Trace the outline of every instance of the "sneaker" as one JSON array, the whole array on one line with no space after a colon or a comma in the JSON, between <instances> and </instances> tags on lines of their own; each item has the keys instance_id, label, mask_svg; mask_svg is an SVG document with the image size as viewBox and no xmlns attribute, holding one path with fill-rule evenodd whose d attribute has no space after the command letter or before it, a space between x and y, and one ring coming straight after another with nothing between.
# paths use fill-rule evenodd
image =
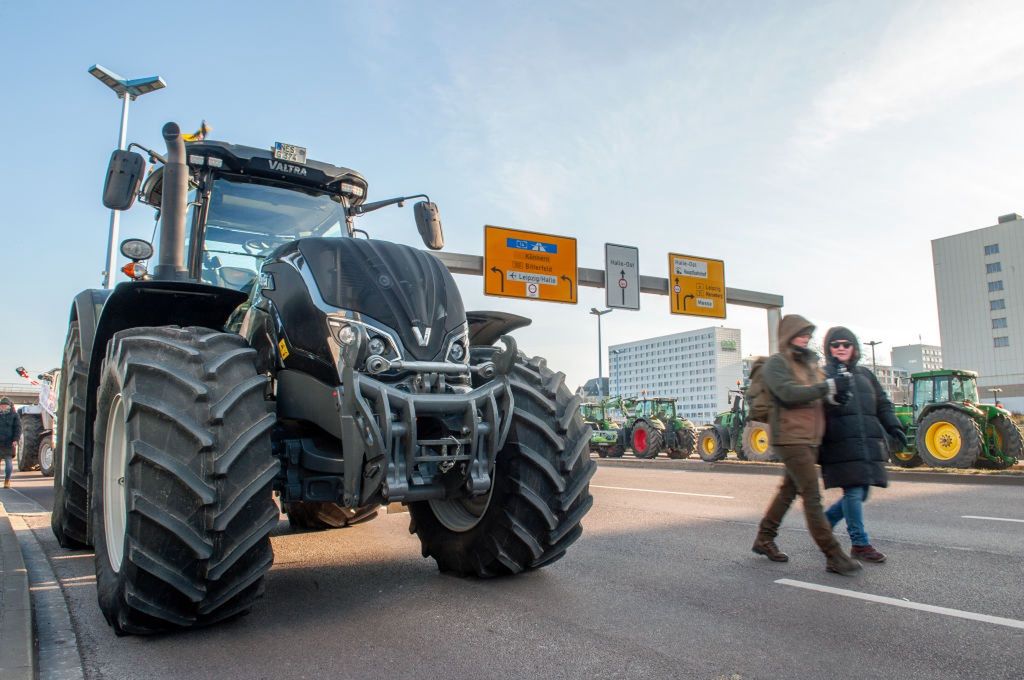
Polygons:
<instances>
[{"instance_id":1,"label":"sneaker","mask_svg":"<svg viewBox=\"0 0 1024 680\"><path fill-rule=\"evenodd\" d=\"M842 550L839 550L827 556L826 570L831 573L834 573L846 576L851 576L862 569L862 565L857 561L848 557Z\"/></svg>"},{"instance_id":2,"label":"sneaker","mask_svg":"<svg viewBox=\"0 0 1024 680\"><path fill-rule=\"evenodd\" d=\"M756 554L767 556L769 560L777 562L789 562L789 556L780 550L774 541L758 538L752 546L752 551Z\"/></svg>"},{"instance_id":3,"label":"sneaker","mask_svg":"<svg viewBox=\"0 0 1024 680\"><path fill-rule=\"evenodd\" d=\"M886 561L886 556L878 551L870 545L861 546L853 545L851 551L851 557L863 562L878 563L882 563Z\"/></svg>"}]
</instances>

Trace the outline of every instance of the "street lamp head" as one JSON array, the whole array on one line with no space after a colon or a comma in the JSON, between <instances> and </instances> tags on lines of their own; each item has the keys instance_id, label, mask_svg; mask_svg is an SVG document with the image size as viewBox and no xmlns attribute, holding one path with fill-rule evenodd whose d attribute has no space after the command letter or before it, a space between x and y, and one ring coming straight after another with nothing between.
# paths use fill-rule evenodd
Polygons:
<instances>
[{"instance_id":1,"label":"street lamp head","mask_svg":"<svg viewBox=\"0 0 1024 680\"><path fill-rule=\"evenodd\" d=\"M599 316L614 311L611 308L603 310L599 310L595 307L591 307L590 314Z\"/></svg>"},{"instance_id":2,"label":"street lamp head","mask_svg":"<svg viewBox=\"0 0 1024 680\"><path fill-rule=\"evenodd\" d=\"M153 76L127 80L110 70L96 63L87 71L111 89L120 97L130 95L133 99L153 91L167 87L165 82L160 76Z\"/></svg>"}]
</instances>

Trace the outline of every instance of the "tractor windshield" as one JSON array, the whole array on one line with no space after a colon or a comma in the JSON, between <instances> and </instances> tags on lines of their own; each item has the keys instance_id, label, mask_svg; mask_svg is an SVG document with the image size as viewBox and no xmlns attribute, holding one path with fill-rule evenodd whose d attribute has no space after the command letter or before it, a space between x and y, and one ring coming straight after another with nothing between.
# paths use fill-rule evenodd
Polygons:
<instances>
[{"instance_id":1,"label":"tractor windshield","mask_svg":"<svg viewBox=\"0 0 1024 680\"><path fill-rule=\"evenodd\" d=\"M953 401L968 401L974 403L979 403L976 382L974 378L960 377L955 377L953 380Z\"/></svg>"},{"instance_id":2,"label":"tractor windshield","mask_svg":"<svg viewBox=\"0 0 1024 680\"><path fill-rule=\"evenodd\" d=\"M221 177L214 181L208 205L201 275L203 280L214 285L243 290L254 280L264 257L276 247L286 242L305 237L339 236L344 233L345 208L334 195L275 185L233 180Z\"/></svg>"}]
</instances>

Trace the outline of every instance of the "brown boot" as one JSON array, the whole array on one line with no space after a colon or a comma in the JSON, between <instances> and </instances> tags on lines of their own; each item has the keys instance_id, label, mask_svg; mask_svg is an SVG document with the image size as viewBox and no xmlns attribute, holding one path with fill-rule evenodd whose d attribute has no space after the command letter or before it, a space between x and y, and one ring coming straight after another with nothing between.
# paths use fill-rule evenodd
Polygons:
<instances>
[{"instance_id":1,"label":"brown boot","mask_svg":"<svg viewBox=\"0 0 1024 680\"><path fill-rule=\"evenodd\" d=\"M9 479L5 479L3 486L5 488L10 488L11 486L10 480Z\"/></svg>"},{"instance_id":2,"label":"brown boot","mask_svg":"<svg viewBox=\"0 0 1024 680\"><path fill-rule=\"evenodd\" d=\"M827 555L826 571L839 574L846 576L851 576L862 569L862 565L858 562L848 556L841 549L833 552Z\"/></svg>"},{"instance_id":3,"label":"brown boot","mask_svg":"<svg viewBox=\"0 0 1024 680\"><path fill-rule=\"evenodd\" d=\"M878 551L870 545L861 546L853 545L851 551L851 557L863 562L878 563L882 563L886 561L886 556Z\"/></svg>"},{"instance_id":4,"label":"brown boot","mask_svg":"<svg viewBox=\"0 0 1024 680\"><path fill-rule=\"evenodd\" d=\"M757 538L752 546L752 550L755 554L764 555L770 560L776 562L789 562L789 556L780 550L773 540L761 538Z\"/></svg>"}]
</instances>

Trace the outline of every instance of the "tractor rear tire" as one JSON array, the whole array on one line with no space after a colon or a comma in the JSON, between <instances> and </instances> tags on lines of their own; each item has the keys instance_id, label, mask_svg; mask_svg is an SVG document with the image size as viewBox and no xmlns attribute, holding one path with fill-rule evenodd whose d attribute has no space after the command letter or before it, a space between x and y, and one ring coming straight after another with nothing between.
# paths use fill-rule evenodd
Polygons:
<instances>
[{"instance_id":1,"label":"tractor rear tire","mask_svg":"<svg viewBox=\"0 0 1024 680\"><path fill-rule=\"evenodd\" d=\"M715 462L724 459L728 453L722 442L721 435L717 428L711 427L703 430L700 435L698 440L697 449L698 454L703 461L708 462Z\"/></svg>"},{"instance_id":2,"label":"tractor rear tire","mask_svg":"<svg viewBox=\"0 0 1024 680\"><path fill-rule=\"evenodd\" d=\"M976 465L982 452L983 438L981 430L975 420L963 412L950 408L939 408L932 411L922 418L918 426L916 448L925 464L936 467L967 469Z\"/></svg>"},{"instance_id":3,"label":"tractor rear tire","mask_svg":"<svg viewBox=\"0 0 1024 680\"><path fill-rule=\"evenodd\" d=\"M22 472L32 470L38 463L38 452L43 430L42 416L38 414L25 414L20 416L22 432L19 442L17 457L17 469Z\"/></svg>"},{"instance_id":4,"label":"tractor rear tire","mask_svg":"<svg viewBox=\"0 0 1024 680\"><path fill-rule=\"evenodd\" d=\"M613 445L608 447L606 453L608 458L621 458L624 454L626 448L621 445Z\"/></svg>"},{"instance_id":5,"label":"tractor rear tire","mask_svg":"<svg viewBox=\"0 0 1024 680\"><path fill-rule=\"evenodd\" d=\"M342 528L373 519L377 516L377 505L372 505L351 509L341 504L328 502L294 502L285 504L284 510L287 515L291 528L298 531L307 530L321 530Z\"/></svg>"},{"instance_id":6,"label":"tractor rear tire","mask_svg":"<svg viewBox=\"0 0 1024 680\"><path fill-rule=\"evenodd\" d=\"M667 454L671 459L687 459L691 455L697 451L697 441L698 437L695 429L687 427L676 431L673 434L674 443L672 447L668 449Z\"/></svg>"},{"instance_id":7,"label":"tractor rear tire","mask_svg":"<svg viewBox=\"0 0 1024 680\"><path fill-rule=\"evenodd\" d=\"M52 437L48 434L42 438L39 446L38 453L39 468L41 473L44 477L54 477L55 454L52 444Z\"/></svg>"},{"instance_id":8,"label":"tractor rear tire","mask_svg":"<svg viewBox=\"0 0 1024 680\"><path fill-rule=\"evenodd\" d=\"M770 445L770 434L768 424L756 421L748 421L744 427L742 438L742 448L745 459L758 462L766 462L779 460Z\"/></svg>"},{"instance_id":9,"label":"tractor rear tire","mask_svg":"<svg viewBox=\"0 0 1024 680\"><path fill-rule=\"evenodd\" d=\"M924 464L924 462L919 454L915 452L905 451L900 451L890 450L890 462L895 465L905 468L915 468Z\"/></svg>"},{"instance_id":10,"label":"tractor rear tire","mask_svg":"<svg viewBox=\"0 0 1024 680\"><path fill-rule=\"evenodd\" d=\"M280 467L272 453L270 433L276 419L264 400L267 378L256 371L256 353L241 337L204 328L140 327L116 333L108 343L101 373L93 440L91 509L99 607L117 634L146 634L206 625L245 613L264 590L263 578L274 560L268 534L278 525L279 512L272 496L272 482Z\"/></svg>"},{"instance_id":11,"label":"tractor rear tire","mask_svg":"<svg viewBox=\"0 0 1024 680\"><path fill-rule=\"evenodd\" d=\"M632 449L635 457L642 459L655 459L664 446L664 437L661 431L644 422L639 422L634 427L631 434Z\"/></svg>"},{"instance_id":12,"label":"tractor rear tire","mask_svg":"<svg viewBox=\"0 0 1024 680\"><path fill-rule=\"evenodd\" d=\"M1000 449L996 454L1014 459L1010 461L1003 460L1002 464L995 464L997 468L1004 469L1013 465L1015 460L1024 460L1024 438L1020 429L1012 419L1004 415L997 415L993 420L991 426L995 432L997 441L1000 445Z\"/></svg>"},{"instance_id":13,"label":"tractor rear tire","mask_svg":"<svg viewBox=\"0 0 1024 680\"><path fill-rule=\"evenodd\" d=\"M81 355L79 321L74 321L70 324L63 355L58 407L55 425L58 429L54 466L54 498L51 516L51 527L60 545L67 549L84 549L92 546L92 541L89 523L89 476L85 459L86 426L85 415L88 387L88 367Z\"/></svg>"},{"instance_id":14,"label":"tractor rear tire","mask_svg":"<svg viewBox=\"0 0 1024 680\"><path fill-rule=\"evenodd\" d=\"M489 577L514 574L548 565L561 558L582 533L581 521L593 504L588 484L598 466L587 454L591 432L578 413L578 401L564 385L565 375L548 370L545 359L518 354L509 381L515 403L508 438L497 455L490 495L477 500L420 501L408 504L411 517L410 531L420 538L423 557L434 557L440 571L465 576ZM496 348L473 348L474 355L493 354Z\"/></svg>"}]
</instances>

